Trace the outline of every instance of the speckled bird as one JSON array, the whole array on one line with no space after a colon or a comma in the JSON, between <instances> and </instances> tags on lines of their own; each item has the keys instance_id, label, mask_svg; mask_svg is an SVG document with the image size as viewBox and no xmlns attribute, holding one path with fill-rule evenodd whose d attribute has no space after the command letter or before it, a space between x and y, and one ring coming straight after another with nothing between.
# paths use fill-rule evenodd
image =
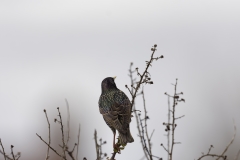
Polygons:
<instances>
[{"instance_id":1,"label":"speckled bird","mask_svg":"<svg viewBox=\"0 0 240 160\"><path fill-rule=\"evenodd\" d=\"M115 148L115 140L116 130L118 131L119 135L120 144L124 146L128 143L130 143L134 141L134 140L130 132L130 128L129 124L131 121L131 103L127 96L126 97L125 93L118 89L114 81L116 77L107 77L102 81L101 86L102 92L98 102L99 106L99 110L103 117L103 118L112 131L114 135L113 138L113 148Z\"/></svg>"}]
</instances>

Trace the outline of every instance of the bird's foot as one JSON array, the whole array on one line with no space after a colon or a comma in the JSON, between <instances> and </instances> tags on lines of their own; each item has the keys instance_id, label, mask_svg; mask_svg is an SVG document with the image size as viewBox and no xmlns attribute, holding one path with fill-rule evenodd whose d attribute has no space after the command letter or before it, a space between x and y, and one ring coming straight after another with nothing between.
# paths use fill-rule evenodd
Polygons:
<instances>
[{"instance_id":1,"label":"bird's foot","mask_svg":"<svg viewBox=\"0 0 240 160\"><path fill-rule=\"evenodd\" d=\"M113 146L114 152L121 154L120 148L121 149L119 144L117 143Z\"/></svg>"}]
</instances>

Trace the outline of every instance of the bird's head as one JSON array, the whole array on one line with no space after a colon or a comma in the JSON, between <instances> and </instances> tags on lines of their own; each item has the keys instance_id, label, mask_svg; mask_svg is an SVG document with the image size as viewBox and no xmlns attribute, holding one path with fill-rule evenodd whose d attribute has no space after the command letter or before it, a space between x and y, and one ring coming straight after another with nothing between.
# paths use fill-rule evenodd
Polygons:
<instances>
[{"instance_id":1,"label":"bird's head","mask_svg":"<svg viewBox=\"0 0 240 160\"><path fill-rule=\"evenodd\" d=\"M113 89L117 89L117 87L114 81L116 77L108 77L104 79L101 84L102 89L102 93L104 93L106 91Z\"/></svg>"}]
</instances>

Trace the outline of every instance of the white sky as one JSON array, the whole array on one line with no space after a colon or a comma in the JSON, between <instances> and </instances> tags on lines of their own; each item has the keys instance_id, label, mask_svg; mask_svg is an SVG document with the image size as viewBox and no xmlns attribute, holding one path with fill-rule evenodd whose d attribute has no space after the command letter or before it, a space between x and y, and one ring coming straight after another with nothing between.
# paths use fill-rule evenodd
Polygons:
<instances>
[{"instance_id":1,"label":"white sky","mask_svg":"<svg viewBox=\"0 0 240 160\"><path fill-rule=\"evenodd\" d=\"M101 93L100 86L102 79L109 76L117 76L116 82L118 87L129 95L124 85L131 83L127 75L130 62L134 62L134 67L138 67L142 71L145 67L145 61L149 59L151 46L158 43L158 50L156 56L164 55L164 59L155 62L150 70L154 84L145 86L148 111L150 117L149 130L156 129L153 138L153 153L166 159L166 152L160 147L160 143L166 144L165 129L161 122L167 121L167 98L163 92L172 93L175 79L179 79L179 91L183 92L186 103L178 106L177 115L187 115L179 121L175 139L183 143L176 146L174 156L178 159L196 159L213 144L215 153L221 153L233 136L233 125L232 121L234 117L238 131L240 127L240 101L239 97L240 83L240 2L231 0L173 1L69 1L34 0L10 1L1 0L0 5L0 125L0 136L7 152L10 153L10 144L14 145L14 152L21 151L23 160L45 159L46 147L35 134L37 133L47 139L47 123L42 109L46 108L51 122L52 140L56 148L61 141L59 125L52 122L57 114L56 108L60 107L65 121L67 116L64 98L68 99L70 105L71 119L71 144L73 145L76 141L78 123L81 123L81 139L79 159L86 157L91 160L96 157L93 138L94 129L98 129L98 135L108 142L102 149L110 155L112 151L112 133L103 120L98 110L98 99ZM131 124L132 132L135 142L128 145L121 155L117 155L116 159L141 159L143 155L136 129L135 118ZM240 148L240 137L238 132L236 139L228 152L229 159L233 159ZM138 108L142 109L142 101L140 96L136 102ZM51 152L52 159L56 156Z\"/></svg>"}]
</instances>

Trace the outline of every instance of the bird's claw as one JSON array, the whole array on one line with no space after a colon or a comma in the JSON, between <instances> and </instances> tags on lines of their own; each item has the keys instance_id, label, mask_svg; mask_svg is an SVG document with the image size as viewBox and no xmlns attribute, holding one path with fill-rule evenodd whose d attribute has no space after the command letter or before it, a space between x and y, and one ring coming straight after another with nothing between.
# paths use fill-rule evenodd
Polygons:
<instances>
[{"instance_id":1,"label":"bird's claw","mask_svg":"<svg viewBox=\"0 0 240 160\"><path fill-rule=\"evenodd\" d=\"M121 149L119 144L117 143L115 144L113 150L114 148L114 152L121 154L121 150L120 152Z\"/></svg>"}]
</instances>

